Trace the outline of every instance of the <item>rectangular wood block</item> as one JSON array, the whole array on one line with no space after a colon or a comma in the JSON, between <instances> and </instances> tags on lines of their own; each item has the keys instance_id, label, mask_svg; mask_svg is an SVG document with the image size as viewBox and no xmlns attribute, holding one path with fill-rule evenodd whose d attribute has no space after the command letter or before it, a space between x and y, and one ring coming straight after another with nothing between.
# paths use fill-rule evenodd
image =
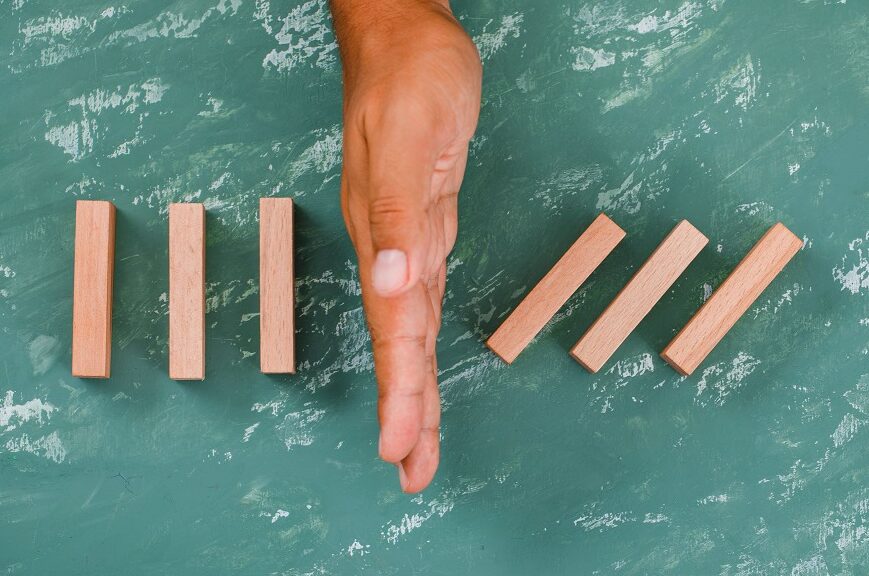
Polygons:
<instances>
[{"instance_id":1,"label":"rectangular wood block","mask_svg":"<svg viewBox=\"0 0 869 576\"><path fill-rule=\"evenodd\" d=\"M115 229L115 206L109 201L76 201L72 350L72 375L81 378L109 378L110 372Z\"/></svg>"},{"instance_id":2,"label":"rectangular wood block","mask_svg":"<svg viewBox=\"0 0 869 576\"><path fill-rule=\"evenodd\" d=\"M199 203L173 203L169 208L169 376L175 380L203 380L205 375L205 214L204 205Z\"/></svg>"},{"instance_id":3,"label":"rectangular wood block","mask_svg":"<svg viewBox=\"0 0 869 576\"><path fill-rule=\"evenodd\" d=\"M293 214L293 201L289 198L260 198L260 360L262 373L295 373L294 326Z\"/></svg>"},{"instance_id":4,"label":"rectangular wood block","mask_svg":"<svg viewBox=\"0 0 869 576\"><path fill-rule=\"evenodd\" d=\"M512 363L519 354L624 237L626 233L604 214L600 214L542 279L525 297L510 315L487 341L487 346L507 363Z\"/></svg>"},{"instance_id":5,"label":"rectangular wood block","mask_svg":"<svg viewBox=\"0 0 869 576\"><path fill-rule=\"evenodd\" d=\"M764 290L803 246L803 241L781 223L777 223L766 232L719 287L662 352L661 356L682 375L690 375L701 363Z\"/></svg>"},{"instance_id":6,"label":"rectangular wood block","mask_svg":"<svg viewBox=\"0 0 869 576\"><path fill-rule=\"evenodd\" d=\"M575 345L571 351L572 356L590 372L597 372L606 362L677 279L708 242L707 238L687 221L683 220L673 229L600 316Z\"/></svg>"}]
</instances>

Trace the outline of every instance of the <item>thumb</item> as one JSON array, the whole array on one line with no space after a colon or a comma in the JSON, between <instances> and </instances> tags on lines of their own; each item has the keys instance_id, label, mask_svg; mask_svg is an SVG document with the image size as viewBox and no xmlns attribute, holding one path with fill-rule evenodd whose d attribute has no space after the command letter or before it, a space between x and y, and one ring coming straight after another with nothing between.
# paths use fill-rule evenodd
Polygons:
<instances>
[{"instance_id":1,"label":"thumb","mask_svg":"<svg viewBox=\"0 0 869 576\"><path fill-rule=\"evenodd\" d=\"M393 296L409 290L423 277L429 257L431 226L428 210L431 196L431 181L437 154L432 140L420 128L408 130L407 123L396 122L379 131L379 137L369 137L370 162L369 171L369 197L368 216L373 253L372 286L380 296Z\"/></svg>"}]
</instances>

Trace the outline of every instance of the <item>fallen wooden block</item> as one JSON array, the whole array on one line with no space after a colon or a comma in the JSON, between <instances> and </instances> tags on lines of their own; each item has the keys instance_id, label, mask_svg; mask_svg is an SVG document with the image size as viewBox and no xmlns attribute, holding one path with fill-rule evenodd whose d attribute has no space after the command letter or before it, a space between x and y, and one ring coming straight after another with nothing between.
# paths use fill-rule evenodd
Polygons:
<instances>
[{"instance_id":1,"label":"fallen wooden block","mask_svg":"<svg viewBox=\"0 0 869 576\"><path fill-rule=\"evenodd\" d=\"M699 253L708 242L707 238L687 221L683 220L674 228L611 303L571 350L571 355L590 372L597 372L624 341Z\"/></svg>"},{"instance_id":2,"label":"fallen wooden block","mask_svg":"<svg viewBox=\"0 0 869 576\"><path fill-rule=\"evenodd\" d=\"M108 378L110 374L115 228L115 207L110 201L76 201L72 350L72 375L81 378Z\"/></svg>"},{"instance_id":3,"label":"fallen wooden block","mask_svg":"<svg viewBox=\"0 0 869 576\"><path fill-rule=\"evenodd\" d=\"M527 295L487 341L486 345L509 365L529 343L624 237L626 233L604 214L600 214L542 279Z\"/></svg>"},{"instance_id":4,"label":"fallen wooden block","mask_svg":"<svg viewBox=\"0 0 869 576\"><path fill-rule=\"evenodd\" d=\"M262 373L295 373L294 332L294 282L293 259L293 201L289 198L260 198L260 363Z\"/></svg>"},{"instance_id":5,"label":"fallen wooden block","mask_svg":"<svg viewBox=\"0 0 869 576\"><path fill-rule=\"evenodd\" d=\"M690 375L701 363L797 252L802 248L804 242L781 223L777 223L766 232L719 287L662 352L661 356L675 369L683 375Z\"/></svg>"},{"instance_id":6,"label":"fallen wooden block","mask_svg":"<svg viewBox=\"0 0 869 576\"><path fill-rule=\"evenodd\" d=\"M205 375L205 211L202 203L174 203L169 208L169 376L175 380L203 380Z\"/></svg>"}]
</instances>

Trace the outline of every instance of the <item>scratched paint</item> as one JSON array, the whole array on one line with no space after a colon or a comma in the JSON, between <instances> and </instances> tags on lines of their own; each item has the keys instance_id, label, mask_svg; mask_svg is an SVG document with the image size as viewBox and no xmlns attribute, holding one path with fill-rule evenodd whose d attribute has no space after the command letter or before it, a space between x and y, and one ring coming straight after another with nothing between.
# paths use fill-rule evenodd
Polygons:
<instances>
[{"instance_id":1,"label":"scratched paint","mask_svg":"<svg viewBox=\"0 0 869 576\"><path fill-rule=\"evenodd\" d=\"M0 572L11 574L215 573L227 570L290 576L364 574L569 574L864 575L869 564L869 492L865 486L869 422L869 195L869 10L864 2L828 0L455 1L456 13L480 50L484 69L483 105L460 201L460 234L451 258L437 365L442 397L441 467L431 487L416 497L400 493L394 468L377 460L377 394L355 260L338 208L342 148L340 66L326 0L182 0L175 3L0 0L0 392ZM69 375L74 201L81 198L111 199L118 207L113 367L109 381L79 381ZM692 377L681 377L657 354L773 222L781 220L805 240L806 245ZM202 201L207 207L207 381L176 383L167 379L166 220L169 202ZM688 217L711 242L599 374L589 375L567 355L569 349L674 224ZM297 375L268 377L258 372L258 197L296 198ZM505 366L482 343L600 210L607 212L629 235L511 366Z\"/></svg>"}]
</instances>

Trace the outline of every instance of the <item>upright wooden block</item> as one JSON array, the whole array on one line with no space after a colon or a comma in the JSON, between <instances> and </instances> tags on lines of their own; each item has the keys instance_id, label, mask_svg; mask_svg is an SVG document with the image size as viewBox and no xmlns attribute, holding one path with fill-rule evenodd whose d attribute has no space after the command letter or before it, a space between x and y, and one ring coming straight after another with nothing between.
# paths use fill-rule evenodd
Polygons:
<instances>
[{"instance_id":1,"label":"upright wooden block","mask_svg":"<svg viewBox=\"0 0 869 576\"><path fill-rule=\"evenodd\" d=\"M703 361L730 329L792 258L803 247L803 241L779 222L768 230L700 309L662 352L661 356L682 375L690 375Z\"/></svg>"},{"instance_id":2,"label":"upright wooden block","mask_svg":"<svg viewBox=\"0 0 869 576\"><path fill-rule=\"evenodd\" d=\"M178 203L169 206L169 375L173 380L203 380L205 375L205 211L202 203Z\"/></svg>"},{"instance_id":3,"label":"upright wooden block","mask_svg":"<svg viewBox=\"0 0 869 576\"><path fill-rule=\"evenodd\" d=\"M571 351L572 356L590 372L596 372L600 369L699 253L709 240L687 221L683 220L671 232L577 343Z\"/></svg>"},{"instance_id":4,"label":"upright wooden block","mask_svg":"<svg viewBox=\"0 0 869 576\"><path fill-rule=\"evenodd\" d=\"M624 237L626 233L604 214L600 214L537 285L530 291L517 307L486 342L487 346L510 365L529 343Z\"/></svg>"},{"instance_id":5,"label":"upright wooden block","mask_svg":"<svg viewBox=\"0 0 869 576\"><path fill-rule=\"evenodd\" d=\"M293 201L289 198L260 198L260 363L262 373L295 373L294 326L293 214Z\"/></svg>"},{"instance_id":6,"label":"upright wooden block","mask_svg":"<svg viewBox=\"0 0 869 576\"><path fill-rule=\"evenodd\" d=\"M115 206L109 201L77 201L76 208L72 348L72 375L82 378L108 378L110 374L115 225Z\"/></svg>"}]
</instances>

